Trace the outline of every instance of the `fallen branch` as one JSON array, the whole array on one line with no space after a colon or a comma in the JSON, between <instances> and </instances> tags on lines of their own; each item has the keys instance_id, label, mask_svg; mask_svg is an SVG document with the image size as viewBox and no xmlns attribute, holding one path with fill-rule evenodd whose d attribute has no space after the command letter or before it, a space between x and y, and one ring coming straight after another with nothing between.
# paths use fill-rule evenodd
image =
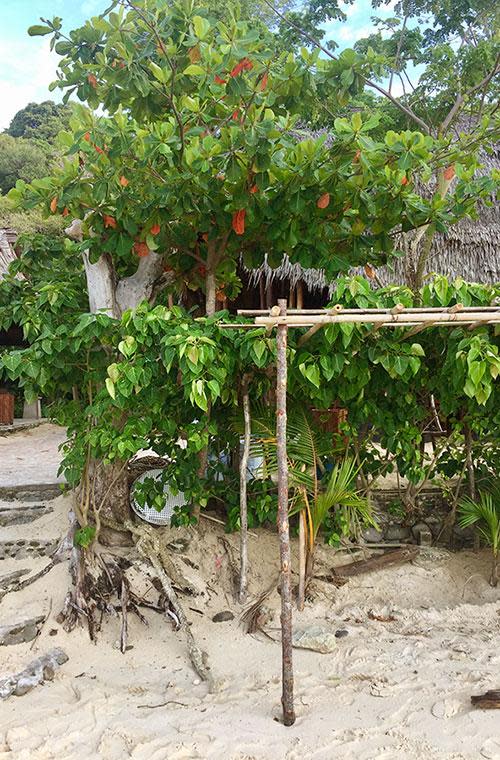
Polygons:
<instances>
[{"instance_id":1,"label":"fallen branch","mask_svg":"<svg viewBox=\"0 0 500 760\"><path fill-rule=\"evenodd\" d=\"M393 550L375 557L371 557L365 560L360 560L343 566L331 568L334 576L347 577L356 576L363 573L376 571L397 565L412 561L417 557L419 550L417 546L408 546L410 547Z\"/></svg>"}]
</instances>

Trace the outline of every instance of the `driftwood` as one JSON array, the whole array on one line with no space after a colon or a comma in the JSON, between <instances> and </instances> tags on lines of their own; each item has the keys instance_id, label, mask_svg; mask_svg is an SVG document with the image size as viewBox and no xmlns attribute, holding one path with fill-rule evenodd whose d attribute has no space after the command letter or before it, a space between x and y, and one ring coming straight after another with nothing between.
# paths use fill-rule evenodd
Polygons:
<instances>
[{"instance_id":1,"label":"driftwood","mask_svg":"<svg viewBox=\"0 0 500 760\"><path fill-rule=\"evenodd\" d=\"M242 604L246 602L248 589L248 520L247 497L247 468L249 459L251 438L251 425L249 391L249 375L245 374L242 381L242 401L244 420L244 444L240 464L240 567L239 590L239 602Z\"/></svg>"},{"instance_id":2,"label":"driftwood","mask_svg":"<svg viewBox=\"0 0 500 760\"><path fill-rule=\"evenodd\" d=\"M377 571L389 567L405 563L413 560L418 556L419 550L417 546L410 546L386 552L381 555L376 556L337 567L332 568L332 572L335 576L346 577L356 576L363 573Z\"/></svg>"},{"instance_id":3,"label":"driftwood","mask_svg":"<svg viewBox=\"0 0 500 760\"><path fill-rule=\"evenodd\" d=\"M485 693L481 695L471 696L471 701L472 705L478 707L482 709L500 709L500 689L496 690L490 690Z\"/></svg>"},{"instance_id":4,"label":"driftwood","mask_svg":"<svg viewBox=\"0 0 500 760\"><path fill-rule=\"evenodd\" d=\"M0 681L0 698L5 699L11 696L22 696L32 689L46 681L53 680L55 671L61 665L68 661L68 657L61 648L56 648L39 657L34 660L23 670Z\"/></svg>"}]
</instances>

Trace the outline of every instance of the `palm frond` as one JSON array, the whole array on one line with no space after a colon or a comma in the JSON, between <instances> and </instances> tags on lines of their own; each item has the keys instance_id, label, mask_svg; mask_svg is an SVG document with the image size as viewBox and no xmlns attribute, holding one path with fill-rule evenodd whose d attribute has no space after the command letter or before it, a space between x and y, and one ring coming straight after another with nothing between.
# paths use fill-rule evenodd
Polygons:
<instances>
[{"instance_id":1,"label":"palm frond","mask_svg":"<svg viewBox=\"0 0 500 760\"><path fill-rule=\"evenodd\" d=\"M500 547L500 500L494 498L494 494L484 491L479 493L479 499L475 501L468 497L464 497L460 500L458 509L459 515L459 524L461 528L465 528L474 526L493 550L494 554L497 554Z\"/></svg>"}]
</instances>

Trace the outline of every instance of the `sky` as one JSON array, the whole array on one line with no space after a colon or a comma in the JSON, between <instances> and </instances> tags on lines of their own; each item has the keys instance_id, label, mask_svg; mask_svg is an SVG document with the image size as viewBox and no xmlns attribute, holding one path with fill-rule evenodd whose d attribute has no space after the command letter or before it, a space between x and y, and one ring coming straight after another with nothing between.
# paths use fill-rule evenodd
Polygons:
<instances>
[{"instance_id":1,"label":"sky","mask_svg":"<svg viewBox=\"0 0 500 760\"><path fill-rule=\"evenodd\" d=\"M62 94L59 90L49 93L48 86L56 77L58 56L49 49L50 38L29 37L26 30L29 26L39 22L40 17L49 18L60 16L63 20L63 30L67 31L81 25L86 19L103 11L109 4L109 0L0 0L0 131L8 127L14 114L30 102L41 102L48 99L60 100ZM331 23L326 26L327 39L335 39L341 48L350 47L357 38L365 36L373 29L370 18L373 13L370 0L355 0L354 4L344 7L349 19L345 24ZM390 16L390 10L380 9L377 13L381 16Z\"/></svg>"}]
</instances>

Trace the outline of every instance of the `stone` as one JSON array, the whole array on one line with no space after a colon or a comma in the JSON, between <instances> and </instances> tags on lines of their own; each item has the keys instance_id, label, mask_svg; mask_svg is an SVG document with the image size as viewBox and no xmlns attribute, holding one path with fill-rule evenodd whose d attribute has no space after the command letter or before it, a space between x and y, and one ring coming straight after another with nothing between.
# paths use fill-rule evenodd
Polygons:
<instances>
[{"instance_id":1,"label":"stone","mask_svg":"<svg viewBox=\"0 0 500 760\"><path fill-rule=\"evenodd\" d=\"M215 614L212 618L212 621L216 623L229 621L234 619L234 615L231 611L227 610Z\"/></svg>"},{"instance_id":2,"label":"stone","mask_svg":"<svg viewBox=\"0 0 500 760\"><path fill-rule=\"evenodd\" d=\"M344 629L340 629L335 631L335 636L337 639L340 638L346 637L348 634L348 630Z\"/></svg>"},{"instance_id":3,"label":"stone","mask_svg":"<svg viewBox=\"0 0 500 760\"><path fill-rule=\"evenodd\" d=\"M383 534L379 531L372 527L369 527L363 531L361 535L364 541L368 543L380 543L383 539Z\"/></svg>"},{"instance_id":4,"label":"stone","mask_svg":"<svg viewBox=\"0 0 500 760\"><path fill-rule=\"evenodd\" d=\"M34 618L29 619L13 624L0 626L0 645L13 645L30 642L38 635L38 626L45 620L45 616L41 615Z\"/></svg>"},{"instance_id":5,"label":"stone","mask_svg":"<svg viewBox=\"0 0 500 760\"><path fill-rule=\"evenodd\" d=\"M337 647L335 634L331 631L320 626L311 626L306 628L293 631L292 642L294 647L304 649L309 649L324 654L333 652Z\"/></svg>"},{"instance_id":6,"label":"stone","mask_svg":"<svg viewBox=\"0 0 500 760\"><path fill-rule=\"evenodd\" d=\"M420 546L431 546L433 538L432 533L429 527L425 522L421 522L416 524L412 529L413 535L417 542Z\"/></svg>"},{"instance_id":7,"label":"stone","mask_svg":"<svg viewBox=\"0 0 500 760\"><path fill-rule=\"evenodd\" d=\"M56 648L41 656L34 660L22 671L0 680L0 699L6 699L12 696L22 696L30 691L38 685L52 680L58 667L68 661L68 657L64 651L60 648Z\"/></svg>"},{"instance_id":8,"label":"stone","mask_svg":"<svg viewBox=\"0 0 500 760\"><path fill-rule=\"evenodd\" d=\"M397 542L406 541L410 538L410 532L409 528L399 525L394 524L387 527L385 534L385 539L388 541L393 541Z\"/></svg>"}]
</instances>

